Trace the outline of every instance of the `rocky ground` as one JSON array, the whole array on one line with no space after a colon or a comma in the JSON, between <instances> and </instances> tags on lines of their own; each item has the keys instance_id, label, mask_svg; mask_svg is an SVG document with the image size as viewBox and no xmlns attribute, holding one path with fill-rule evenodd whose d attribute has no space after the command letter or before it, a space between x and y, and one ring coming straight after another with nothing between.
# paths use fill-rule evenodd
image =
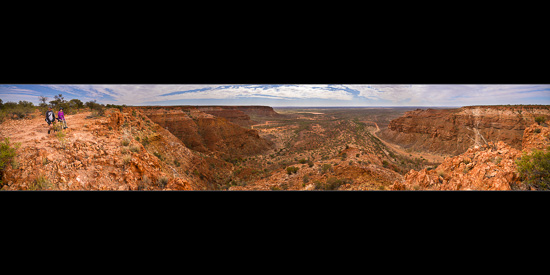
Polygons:
<instances>
[{"instance_id":1,"label":"rocky ground","mask_svg":"<svg viewBox=\"0 0 550 275\"><path fill-rule=\"evenodd\" d=\"M167 131L139 114L135 116L112 108L101 117L91 117L92 112L84 112L66 117L69 128L65 130L48 134L48 128L41 115L31 119L5 121L0 129L0 138L9 137L12 143L20 142L21 146L11 165L7 165L4 174L2 190L182 190L209 189L206 180L199 178L202 171L208 168L208 163L194 152L183 146L181 142Z\"/></svg>"},{"instance_id":2,"label":"rocky ground","mask_svg":"<svg viewBox=\"0 0 550 275\"><path fill-rule=\"evenodd\" d=\"M520 149L501 141L485 143L481 146L472 145L462 154L442 159L437 154L429 161L406 148L377 139L378 123L386 121L387 117L374 121L361 110L347 111L329 110L293 113L287 109L284 114L278 115L270 108L260 107L237 109L240 113L232 113L222 108L207 108L202 111L196 108L128 107L121 110L113 108L107 110L102 117L89 110L66 116L69 129L47 134L48 127L41 114L35 114L33 118L18 120L5 120L0 126L0 138L9 137L12 143L20 143L17 155L3 171L1 190L530 190L520 180L515 162L522 154L535 148L544 149L548 148L550 132L547 127L534 124L524 128L523 134L517 137L521 142ZM494 122L484 124L488 128Z\"/></svg>"},{"instance_id":3,"label":"rocky ground","mask_svg":"<svg viewBox=\"0 0 550 275\"><path fill-rule=\"evenodd\" d=\"M515 149L501 141L494 143L490 141L487 145L470 147L464 154L453 157L446 158L442 164L432 170L424 169L418 171L412 170L404 176L404 180L397 180L390 186L390 190L532 190L520 180L515 161L522 155L522 151L527 153L535 149L546 149L550 144L550 132L547 127L534 124L525 129L523 137L522 150Z\"/></svg>"}]
</instances>

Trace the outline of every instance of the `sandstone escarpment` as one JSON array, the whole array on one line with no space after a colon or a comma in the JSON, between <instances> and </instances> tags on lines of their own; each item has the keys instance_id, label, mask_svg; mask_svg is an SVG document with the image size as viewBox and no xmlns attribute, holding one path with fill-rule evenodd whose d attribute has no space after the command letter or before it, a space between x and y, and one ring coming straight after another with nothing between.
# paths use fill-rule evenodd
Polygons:
<instances>
[{"instance_id":1,"label":"sandstone escarpment","mask_svg":"<svg viewBox=\"0 0 550 275\"><path fill-rule=\"evenodd\" d=\"M464 152L473 145L483 145L489 142L503 141L514 149L521 149L523 132L528 126L534 123L535 117L540 116L550 118L550 106L530 105L514 105L510 106L471 106L454 109L431 109L423 110L419 109L405 113L405 115L390 122L387 129L383 129L379 134L381 138L417 151L425 151L444 154L456 155Z\"/></svg>"},{"instance_id":2,"label":"sandstone escarpment","mask_svg":"<svg viewBox=\"0 0 550 275\"><path fill-rule=\"evenodd\" d=\"M227 117L241 121L239 124L250 124L249 116L233 107L222 108L218 106L202 106L198 107L192 106L165 106L163 107L131 107L142 112L150 119L176 136L188 147L193 150L218 156L224 158L232 158L252 155L260 153L271 148L272 142L260 137L257 131L246 129L230 121ZM231 117L230 114L236 114Z\"/></svg>"}]
</instances>

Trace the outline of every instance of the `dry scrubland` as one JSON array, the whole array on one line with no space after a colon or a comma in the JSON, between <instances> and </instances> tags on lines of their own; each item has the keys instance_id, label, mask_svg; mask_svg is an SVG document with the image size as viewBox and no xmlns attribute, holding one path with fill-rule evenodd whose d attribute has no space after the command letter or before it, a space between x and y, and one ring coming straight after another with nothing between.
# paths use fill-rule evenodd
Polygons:
<instances>
[{"instance_id":1,"label":"dry scrubland","mask_svg":"<svg viewBox=\"0 0 550 275\"><path fill-rule=\"evenodd\" d=\"M531 180L526 170L520 173L521 168L536 169L520 162L537 149L544 155L548 145L548 131L544 121L535 122L536 117L548 118L547 108L523 108L500 107L418 110L413 108L274 108L262 106L174 106L100 108L95 104L87 108L83 105L67 116L69 128L49 135L41 112L32 110L25 115L5 118L0 127L0 137L4 141L1 148L2 190L428 190L538 190L544 187L537 179Z\"/></svg>"}]
</instances>

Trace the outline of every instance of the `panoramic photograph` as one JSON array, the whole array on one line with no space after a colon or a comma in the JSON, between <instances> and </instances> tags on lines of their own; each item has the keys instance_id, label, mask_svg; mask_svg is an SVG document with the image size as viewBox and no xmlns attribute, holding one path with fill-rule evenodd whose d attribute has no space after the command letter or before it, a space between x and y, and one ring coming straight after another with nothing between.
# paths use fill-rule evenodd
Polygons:
<instances>
[{"instance_id":1,"label":"panoramic photograph","mask_svg":"<svg viewBox=\"0 0 550 275\"><path fill-rule=\"evenodd\" d=\"M165 191L185 190L238 191L430 191L456 190L503 191L550 191L550 85L441 85L437 84L413 85L257 84L167 85L139 84L80 85L1 84L0 92L0 190Z\"/></svg>"}]
</instances>

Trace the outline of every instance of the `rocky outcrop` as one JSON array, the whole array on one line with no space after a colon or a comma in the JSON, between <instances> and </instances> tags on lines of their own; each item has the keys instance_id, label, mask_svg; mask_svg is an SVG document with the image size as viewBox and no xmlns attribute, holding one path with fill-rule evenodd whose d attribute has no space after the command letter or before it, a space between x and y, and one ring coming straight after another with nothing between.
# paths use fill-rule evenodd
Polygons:
<instances>
[{"instance_id":1,"label":"rocky outcrop","mask_svg":"<svg viewBox=\"0 0 550 275\"><path fill-rule=\"evenodd\" d=\"M281 115L273 110L273 108L268 106L236 106L235 108L245 113L250 116L269 117L269 118L280 117Z\"/></svg>"},{"instance_id":2,"label":"rocky outcrop","mask_svg":"<svg viewBox=\"0 0 550 275\"><path fill-rule=\"evenodd\" d=\"M522 137L523 150L513 148L502 141L495 143L491 142L482 146L473 146L464 153L454 157L446 158L444 162L436 168L431 170L425 169L418 171L412 170L406 174L404 180L395 182L389 189L396 190L529 190L531 189L520 180L515 161L522 156L522 152L529 152L534 149L546 149L550 143L549 137L550 133L547 127L535 124L526 128Z\"/></svg>"},{"instance_id":3,"label":"rocky outcrop","mask_svg":"<svg viewBox=\"0 0 550 275\"><path fill-rule=\"evenodd\" d=\"M546 127L536 124L534 124L525 129L522 141L522 150L526 152L531 151L535 149L547 149L550 142L550 128Z\"/></svg>"},{"instance_id":4,"label":"rocky outcrop","mask_svg":"<svg viewBox=\"0 0 550 275\"><path fill-rule=\"evenodd\" d=\"M486 142L494 142L503 141L514 149L521 149L523 132L529 125L533 124L535 116L543 116L550 119L550 106L538 105L513 105L511 106L471 106L454 109L418 109L414 111L406 112L404 116L391 121L387 129L383 129L378 135L382 138L405 147L418 151L426 151L435 153L456 155L463 153L472 146L486 144Z\"/></svg>"},{"instance_id":5,"label":"rocky outcrop","mask_svg":"<svg viewBox=\"0 0 550 275\"><path fill-rule=\"evenodd\" d=\"M12 127L9 121L2 125L2 131L15 142L23 142L12 165L8 165L4 171L0 187L4 190L215 190L226 181L232 165L224 161L199 154L189 149L176 137L166 129L154 123L139 111L126 108L123 113L116 109L107 110L104 117L89 117L89 112L68 117L69 127L65 132L48 135L41 118L25 121L26 125L18 126L24 133L19 133L7 128Z\"/></svg>"}]
</instances>

